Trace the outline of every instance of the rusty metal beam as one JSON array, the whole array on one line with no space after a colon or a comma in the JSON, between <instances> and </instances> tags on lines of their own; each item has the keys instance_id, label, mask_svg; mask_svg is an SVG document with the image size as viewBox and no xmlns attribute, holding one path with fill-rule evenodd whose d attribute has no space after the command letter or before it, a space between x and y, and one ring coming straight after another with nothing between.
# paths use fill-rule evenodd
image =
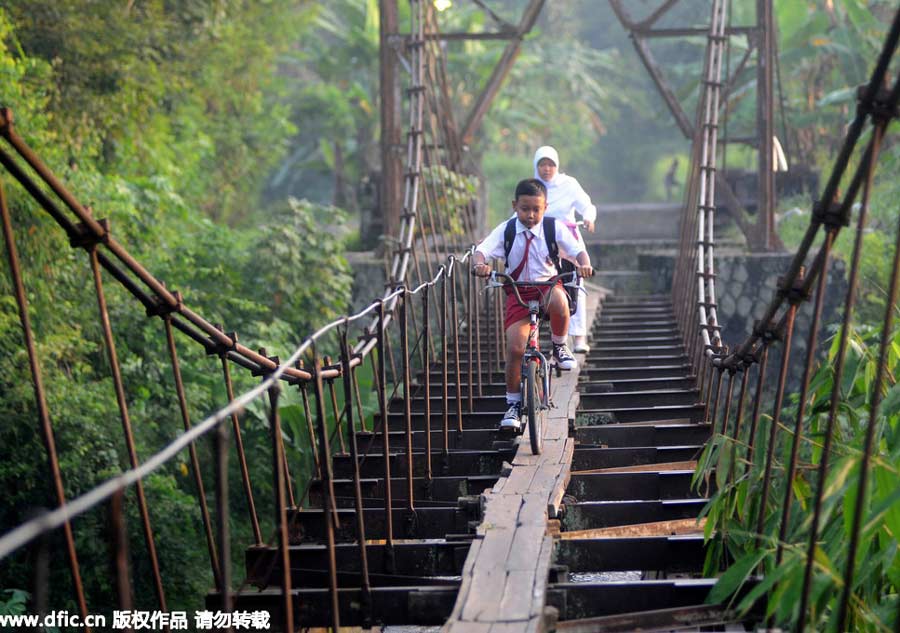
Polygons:
<instances>
[{"instance_id":1,"label":"rusty metal beam","mask_svg":"<svg viewBox=\"0 0 900 633\"><path fill-rule=\"evenodd\" d=\"M403 202L403 169L400 152L393 149L402 143L402 113L398 64L394 43L389 36L397 31L399 18L397 0L379 0L380 24L380 94L381 136L381 187L379 199L381 210L382 225L381 230L382 234L395 237L399 235Z\"/></svg>"},{"instance_id":2,"label":"rusty metal beam","mask_svg":"<svg viewBox=\"0 0 900 633\"><path fill-rule=\"evenodd\" d=\"M751 44L740 61L734 75L728 80L724 93L726 101L734 86L737 77L744 69L753 51L757 50L757 99L758 195L759 213L753 222L722 174L716 174L716 185L719 193L726 201L730 213L746 238L751 250L776 250L782 247L774 228L774 208L775 194L772 152L774 129L773 83L772 72L774 65L773 47L774 27L771 0L757 0L757 24L753 26L727 27L724 32L729 36L746 35ZM649 28L678 1L668 0L647 18L639 22L632 18L621 0L609 0L610 5L622 25L629 31L636 51L681 131L689 139L693 138L693 126L649 48L646 38L700 36L708 34L706 29L692 27L657 29ZM732 141L746 143L748 138Z\"/></svg>"},{"instance_id":3,"label":"rusty metal beam","mask_svg":"<svg viewBox=\"0 0 900 633\"><path fill-rule=\"evenodd\" d=\"M773 87L774 49L773 43L774 24L772 0L757 0L757 23L758 29L757 44L757 134L759 138L758 153L758 192L755 246L765 251L772 250L777 238L774 234L775 181L773 167L774 110Z\"/></svg>"},{"instance_id":4,"label":"rusty metal beam","mask_svg":"<svg viewBox=\"0 0 900 633\"><path fill-rule=\"evenodd\" d=\"M495 12L482 0L472 0L472 2L478 6L493 20L505 30L514 30L515 26L502 18Z\"/></svg>"},{"instance_id":5,"label":"rusty metal beam","mask_svg":"<svg viewBox=\"0 0 900 633\"><path fill-rule=\"evenodd\" d=\"M700 604L668 609L564 621L557 623L556 630L561 633L601 633L630 630L667 630L677 628L708 626L719 626L739 621L736 613L717 605L704 605Z\"/></svg>"},{"instance_id":6,"label":"rusty metal beam","mask_svg":"<svg viewBox=\"0 0 900 633\"><path fill-rule=\"evenodd\" d=\"M653 81L675 119L679 128L687 138L692 138L694 133L693 127L688 117L667 81L663 77L661 70L644 39L633 34L632 38L634 46L642 62L648 71Z\"/></svg>"},{"instance_id":7,"label":"rusty metal beam","mask_svg":"<svg viewBox=\"0 0 900 633\"><path fill-rule=\"evenodd\" d=\"M708 34L708 30L703 28L691 28L693 27L673 28L647 29L638 27L632 30L638 33L643 37L652 38L681 37L706 37ZM751 35L755 31L755 27L742 26L740 27L730 27L725 30L726 35Z\"/></svg>"},{"instance_id":8,"label":"rusty metal beam","mask_svg":"<svg viewBox=\"0 0 900 633\"><path fill-rule=\"evenodd\" d=\"M680 1L678 0L666 0L663 4L642 21L635 26L639 29L648 29L676 4Z\"/></svg>"},{"instance_id":9,"label":"rusty metal beam","mask_svg":"<svg viewBox=\"0 0 900 633\"><path fill-rule=\"evenodd\" d=\"M471 33L465 32L446 32L426 33L425 38L429 40L442 40L449 41L472 40L509 40L517 37L517 31L511 30L503 30L501 31L495 31Z\"/></svg>"},{"instance_id":10,"label":"rusty metal beam","mask_svg":"<svg viewBox=\"0 0 900 633\"><path fill-rule=\"evenodd\" d=\"M513 40L508 43L484 89L478 98L464 125L461 137L464 144L469 144L494 100L519 53L524 36L531 31L545 3L545 0L531 0L522 17Z\"/></svg>"},{"instance_id":11,"label":"rusty metal beam","mask_svg":"<svg viewBox=\"0 0 900 633\"><path fill-rule=\"evenodd\" d=\"M619 0L609 0L610 5L623 27L629 30L635 49L670 111L675 119L678 126L687 139L693 138L693 125L681 105L670 86L663 76L662 72L647 44L644 40L642 35L637 32L638 25L633 20Z\"/></svg>"}]
</instances>

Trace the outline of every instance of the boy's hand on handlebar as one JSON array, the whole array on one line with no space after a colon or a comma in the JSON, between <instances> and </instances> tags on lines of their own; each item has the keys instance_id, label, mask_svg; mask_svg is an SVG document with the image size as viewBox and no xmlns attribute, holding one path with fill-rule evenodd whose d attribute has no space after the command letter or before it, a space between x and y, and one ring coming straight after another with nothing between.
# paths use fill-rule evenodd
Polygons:
<instances>
[{"instance_id":1,"label":"boy's hand on handlebar","mask_svg":"<svg viewBox=\"0 0 900 633\"><path fill-rule=\"evenodd\" d=\"M591 265L576 265L576 271L578 275L583 278L587 278L592 277L594 273L593 269Z\"/></svg>"},{"instance_id":2,"label":"boy's hand on handlebar","mask_svg":"<svg viewBox=\"0 0 900 633\"><path fill-rule=\"evenodd\" d=\"M488 277L491 272L491 268L488 264L482 263L475 263L472 268L472 272L475 276L482 277Z\"/></svg>"}]
</instances>

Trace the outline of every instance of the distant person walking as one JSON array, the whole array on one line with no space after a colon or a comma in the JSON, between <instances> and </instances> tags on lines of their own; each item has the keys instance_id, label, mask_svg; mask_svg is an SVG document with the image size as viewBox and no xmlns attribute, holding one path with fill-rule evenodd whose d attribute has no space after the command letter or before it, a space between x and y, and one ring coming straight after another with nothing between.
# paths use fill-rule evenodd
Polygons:
<instances>
[{"instance_id":1,"label":"distant person walking","mask_svg":"<svg viewBox=\"0 0 900 633\"><path fill-rule=\"evenodd\" d=\"M674 194L674 189L680 185L676 178L676 174L679 163L677 156L672 162L664 177L664 186L665 188L667 201L671 201Z\"/></svg>"},{"instance_id":2,"label":"distant person walking","mask_svg":"<svg viewBox=\"0 0 900 633\"><path fill-rule=\"evenodd\" d=\"M559 159L557 151L552 146L542 146L537 149L534 156L534 166L535 176L547 187L547 205L546 216L555 218L567 226L577 239L581 250L586 248L577 225L575 213L581 215L585 228L590 232L594 232L597 211L590 198L576 179L559 171ZM576 353L587 353L590 349L587 340L587 332L585 294L582 290L577 293L577 308L570 320L568 334L573 337L573 348Z\"/></svg>"}]
</instances>

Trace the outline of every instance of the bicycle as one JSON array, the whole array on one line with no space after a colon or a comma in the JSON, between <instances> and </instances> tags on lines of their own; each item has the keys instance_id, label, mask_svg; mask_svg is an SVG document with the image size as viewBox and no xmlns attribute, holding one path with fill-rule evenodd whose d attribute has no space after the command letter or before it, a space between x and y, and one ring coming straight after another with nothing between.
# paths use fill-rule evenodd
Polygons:
<instances>
[{"instance_id":1,"label":"bicycle","mask_svg":"<svg viewBox=\"0 0 900 633\"><path fill-rule=\"evenodd\" d=\"M532 454L539 455L543 444L543 424L545 413L551 406L549 399L551 380L548 360L540 350L538 338L541 324L544 317L543 301L535 299L524 302L517 287L552 287L565 278L570 278L571 282L562 285L577 287L578 277L575 271L558 274L544 282L528 281L517 281L505 273L493 271L488 278L488 288L505 287L510 288L519 305L528 309L530 327L525 350L521 363L521 374L520 387L523 413L526 417ZM556 365L557 376L561 375L561 369Z\"/></svg>"}]
</instances>

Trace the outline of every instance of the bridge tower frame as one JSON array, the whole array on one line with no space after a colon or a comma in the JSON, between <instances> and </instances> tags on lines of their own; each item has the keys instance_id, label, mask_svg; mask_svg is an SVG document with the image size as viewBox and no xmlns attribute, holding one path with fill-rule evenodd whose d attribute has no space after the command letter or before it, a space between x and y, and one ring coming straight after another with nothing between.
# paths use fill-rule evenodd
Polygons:
<instances>
[{"instance_id":1,"label":"bridge tower frame","mask_svg":"<svg viewBox=\"0 0 900 633\"><path fill-rule=\"evenodd\" d=\"M752 54L756 52L757 66L756 135L749 138L722 138L723 143L744 143L756 147L758 156L757 213L753 221L721 171L716 174L716 186L727 204L729 213L745 236L751 252L782 250L783 246L775 231L774 212L776 199L773 158L774 118L774 103L775 31L772 0L756 0L756 25L727 27L725 37L747 36L749 45L734 74L738 75L745 67ZM642 20L636 20L629 13L621 0L608 0L618 20L629 33L638 55L684 136L690 141L697 132L664 75L662 68L649 48L647 39L706 36L705 28L657 28L656 23L682 0L664 0L661 5ZM724 93L723 106L727 110L733 80L730 76Z\"/></svg>"},{"instance_id":2,"label":"bridge tower frame","mask_svg":"<svg viewBox=\"0 0 900 633\"><path fill-rule=\"evenodd\" d=\"M400 227L402 208L402 170L401 159L405 146L402 142L402 120L400 91L401 53L412 35L399 32L398 0L379 0L380 20L380 69L381 151L382 169L380 203L382 231L385 236L397 236ZM471 162L468 150L493 102L499 93L521 49L521 43L534 26L547 0L529 0L517 25L500 18L483 0L474 0L497 25L497 30L482 32L441 32L437 30L425 34L426 39L444 42L467 40L506 40L507 44L491 74L464 120L461 130L451 121L454 138L449 143L455 154L455 163L460 166L470 163L467 168L471 174L479 171ZM438 92L449 106L450 94L447 84L441 80ZM484 229L484 209L476 209L476 228ZM441 72L438 76L443 81L444 76Z\"/></svg>"}]
</instances>

